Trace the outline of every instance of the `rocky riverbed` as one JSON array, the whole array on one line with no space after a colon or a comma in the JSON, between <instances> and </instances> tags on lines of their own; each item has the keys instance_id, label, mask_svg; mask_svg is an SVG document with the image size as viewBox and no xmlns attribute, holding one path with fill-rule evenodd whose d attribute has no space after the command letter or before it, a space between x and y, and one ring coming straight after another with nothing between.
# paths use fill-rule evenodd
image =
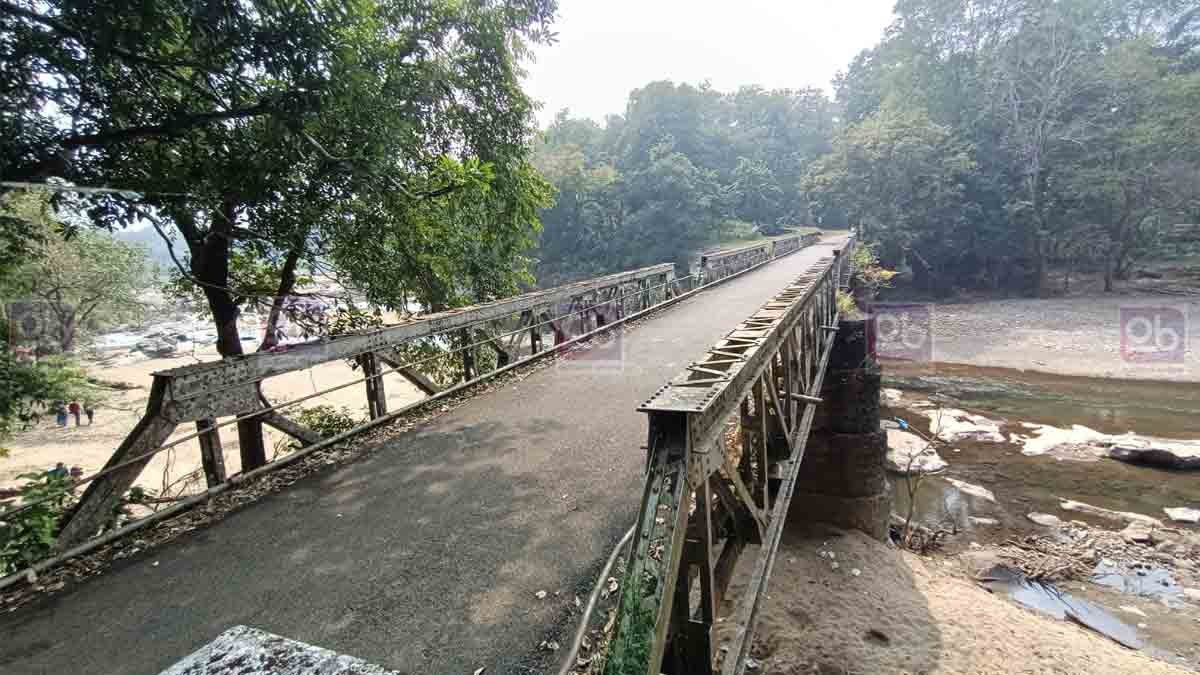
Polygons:
<instances>
[{"instance_id":1,"label":"rocky riverbed","mask_svg":"<svg viewBox=\"0 0 1200 675\"><path fill-rule=\"evenodd\" d=\"M897 514L943 536L940 553L997 593L1049 614L1077 622L1159 659L1200 671L1200 521L1199 421L1182 412L1200 400L1200 385L1105 381L927 363L884 370L890 387L884 390ZM1066 612L1045 599L1068 594L1087 616Z\"/></svg>"}]
</instances>

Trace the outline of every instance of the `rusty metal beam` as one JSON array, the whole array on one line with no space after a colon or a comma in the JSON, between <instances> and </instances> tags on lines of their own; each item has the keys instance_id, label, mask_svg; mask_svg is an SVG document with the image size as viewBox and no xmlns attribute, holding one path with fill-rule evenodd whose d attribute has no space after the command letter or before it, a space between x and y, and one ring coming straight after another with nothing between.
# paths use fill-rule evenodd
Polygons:
<instances>
[{"instance_id":1,"label":"rusty metal beam","mask_svg":"<svg viewBox=\"0 0 1200 675\"><path fill-rule=\"evenodd\" d=\"M258 352L244 356L157 372L155 378L167 381L165 415L178 422L237 414L253 409L253 404L248 405L257 395L256 383L266 378L369 352L384 350L417 338L428 337L519 314L530 309L555 305L601 289L626 284L670 283L674 278L674 264L666 263L524 294L508 299L422 316L374 331L323 339L274 352Z\"/></svg>"},{"instance_id":2,"label":"rusty metal beam","mask_svg":"<svg viewBox=\"0 0 1200 675\"><path fill-rule=\"evenodd\" d=\"M379 352L379 360L386 366L394 370L427 395L432 396L440 392L441 388L433 380L414 368L406 366L399 361L387 355L383 352Z\"/></svg>"},{"instance_id":3,"label":"rusty metal beam","mask_svg":"<svg viewBox=\"0 0 1200 675\"><path fill-rule=\"evenodd\" d=\"M850 240L832 246L829 253L715 345L705 357L692 364L638 408L649 416L651 460L637 537L628 568L630 572L606 671L610 675L712 672L714 655L709 634L739 555L749 543L762 543L751 595L739 599L737 632L722 672L740 674L761 595L765 587L814 412L833 335L820 327L838 324L836 293ZM686 476L685 494L668 501L653 501L654 486L662 484L666 465ZM662 528L690 532L683 552L675 544L663 549ZM724 443L730 419L740 420L742 444L739 452ZM723 520L714 524L712 496L716 496ZM699 594L698 611L692 614L687 607L696 590ZM674 557L684 555L682 571ZM637 582L652 579L648 587Z\"/></svg>"}]
</instances>

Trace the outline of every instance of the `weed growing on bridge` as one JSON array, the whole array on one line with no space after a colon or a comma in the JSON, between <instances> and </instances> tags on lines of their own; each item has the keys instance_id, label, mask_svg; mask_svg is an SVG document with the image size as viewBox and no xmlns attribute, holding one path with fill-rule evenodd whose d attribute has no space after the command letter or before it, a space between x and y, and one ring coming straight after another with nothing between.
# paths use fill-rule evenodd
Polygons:
<instances>
[{"instance_id":1,"label":"weed growing on bridge","mask_svg":"<svg viewBox=\"0 0 1200 675\"><path fill-rule=\"evenodd\" d=\"M19 490L20 503L37 503L37 505L8 517L0 512L0 576L6 575L28 566L50 555L57 535L59 523L65 511L73 501L70 475L64 472L24 473L17 477L28 481Z\"/></svg>"},{"instance_id":2,"label":"weed growing on bridge","mask_svg":"<svg viewBox=\"0 0 1200 675\"><path fill-rule=\"evenodd\" d=\"M622 675L644 672L649 658L655 632L655 613L645 606L643 599L645 592L643 578L639 584L639 577L646 576L635 567L628 570L624 578L622 595L618 614L622 616L616 639L609 649L609 657L604 670L605 675Z\"/></svg>"},{"instance_id":3,"label":"weed growing on bridge","mask_svg":"<svg viewBox=\"0 0 1200 675\"><path fill-rule=\"evenodd\" d=\"M301 410L297 415L299 423L305 426L323 437L329 437L350 430L362 422L346 406L339 409L329 405L319 405ZM278 440L275 446L276 456L301 448L303 444L288 438Z\"/></svg>"}]
</instances>

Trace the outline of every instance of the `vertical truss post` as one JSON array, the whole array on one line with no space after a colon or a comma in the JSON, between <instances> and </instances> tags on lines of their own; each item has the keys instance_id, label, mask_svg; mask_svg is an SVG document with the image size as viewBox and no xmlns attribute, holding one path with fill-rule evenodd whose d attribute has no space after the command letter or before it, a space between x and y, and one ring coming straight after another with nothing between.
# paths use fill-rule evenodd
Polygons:
<instances>
[{"instance_id":1,"label":"vertical truss post","mask_svg":"<svg viewBox=\"0 0 1200 675\"><path fill-rule=\"evenodd\" d=\"M712 655L711 632L716 616L713 559L715 548L712 517L713 513L710 482L715 476L708 476L695 490L695 509L692 515L692 531L694 538L688 541L688 575L681 573L679 581L685 582L684 591L689 597L693 578L699 582L700 602L696 612L689 612L682 617L685 669L681 672L690 675L712 675Z\"/></svg>"},{"instance_id":2,"label":"vertical truss post","mask_svg":"<svg viewBox=\"0 0 1200 675\"><path fill-rule=\"evenodd\" d=\"M470 333L464 329L459 331L460 338L463 342L464 347L461 352L461 359L463 370L463 382L469 381L475 378L475 364L473 348L469 346L472 340Z\"/></svg>"},{"instance_id":3,"label":"vertical truss post","mask_svg":"<svg viewBox=\"0 0 1200 675\"><path fill-rule=\"evenodd\" d=\"M263 424L260 416L251 418L239 420L237 424L237 430L239 442L239 452L241 460L241 468L243 472L264 466L267 462L266 449L263 434Z\"/></svg>"},{"instance_id":4,"label":"vertical truss post","mask_svg":"<svg viewBox=\"0 0 1200 675\"><path fill-rule=\"evenodd\" d=\"M382 377L379 358L377 352L368 352L358 356L357 358L365 379L365 385L369 417L375 419L387 413L386 393Z\"/></svg>"},{"instance_id":5,"label":"vertical truss post","mask_svg":"<svg viewBox=\"0 0 1200 675\"><path fill-rule=\"evenodd\" d=\"M225 482L227 478L223 452L219 429L214 428L217 423L217 419L209 417L196 421L196 429L200 433L198 440L200 446L202 465L206 480L207 487L214 487Z\"/></svg>"},{"instance_id":6,"label":"vertical truss post","mask_svg":"<svg viewBox=\"0 0 1200 675\"><path fill-rule=\"evenodd\" d=\"M542 349L542 343L541 324L543 314L533 314L530 318L531 325L530 332L531 354L538 354Z\"/></svg>"}]
</instances>

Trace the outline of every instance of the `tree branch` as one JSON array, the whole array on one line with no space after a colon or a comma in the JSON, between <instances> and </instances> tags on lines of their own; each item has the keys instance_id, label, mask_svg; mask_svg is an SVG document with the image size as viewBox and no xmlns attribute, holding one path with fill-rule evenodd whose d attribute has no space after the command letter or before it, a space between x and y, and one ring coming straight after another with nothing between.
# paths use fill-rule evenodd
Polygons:
<instances>
[{"instance_id":1,"label":"tree branch","mask_svg":"<svg viewBox=\"0 0 1200 675\"><path fill-rule=\"evenodd\" d=\"M160 125L146 125L89 134L70 136L61 141L62 145L69 148L104 145L146 137L171 137L180 135L192 129L212 122L253 117L276 112L276 108L265 102L250 107L218 112L197 113L175 117Z\"/></svg>"}]
</instances>

